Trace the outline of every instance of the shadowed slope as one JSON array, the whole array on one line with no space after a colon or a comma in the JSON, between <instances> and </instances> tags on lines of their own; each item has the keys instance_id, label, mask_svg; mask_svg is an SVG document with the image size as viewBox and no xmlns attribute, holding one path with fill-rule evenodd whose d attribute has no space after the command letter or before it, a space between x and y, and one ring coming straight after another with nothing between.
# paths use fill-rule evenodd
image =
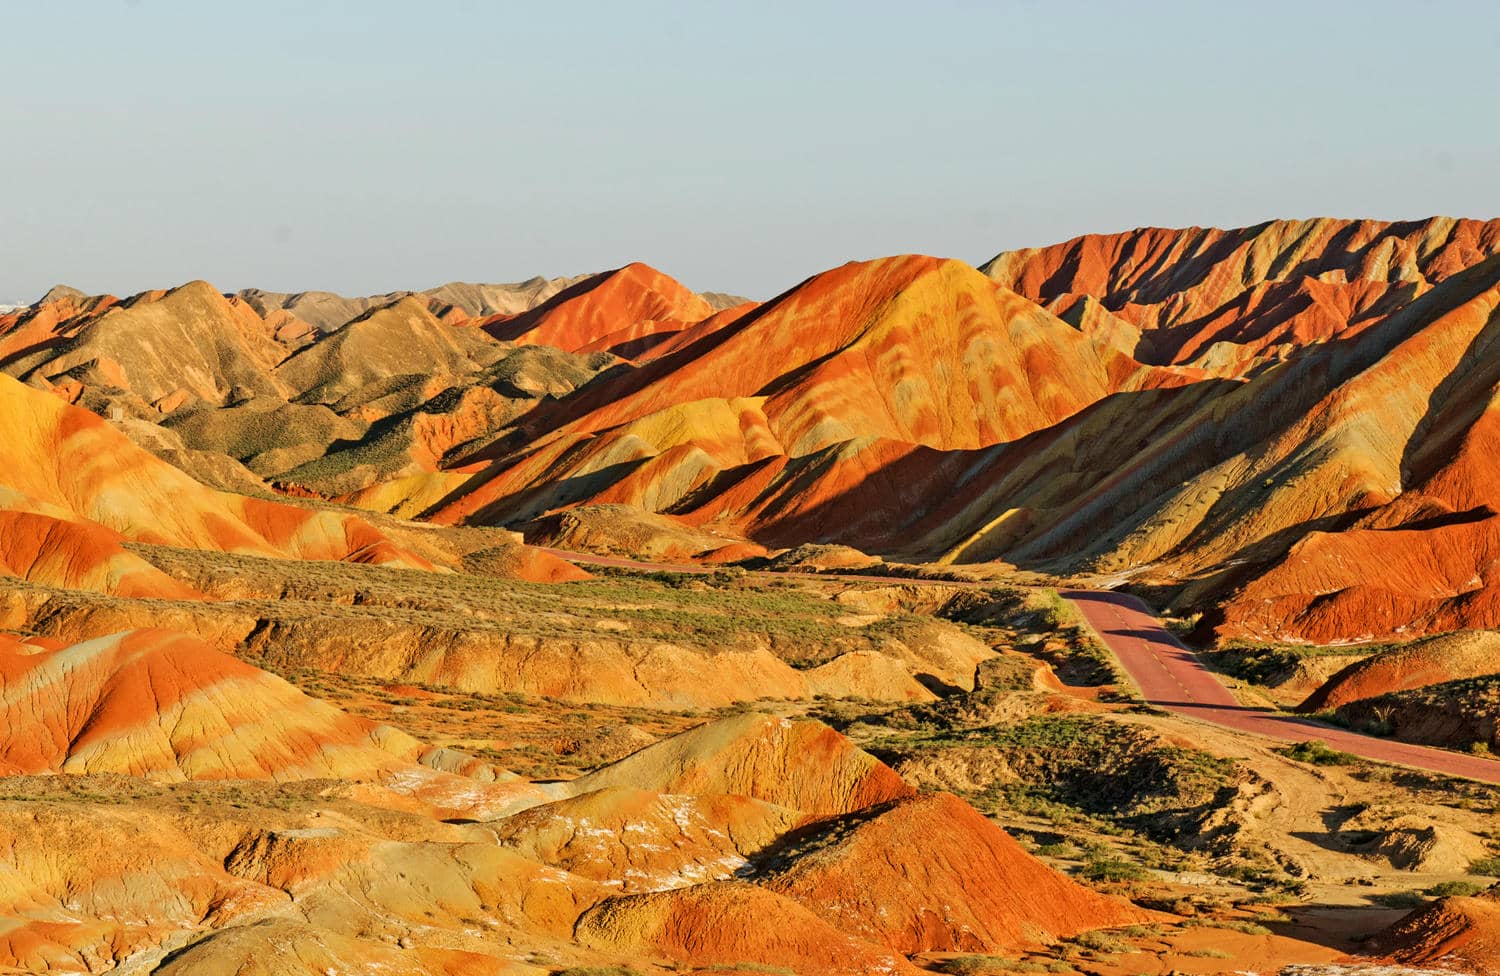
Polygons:
<instances>
[{"instance_id":1,"label":"shadowed slope","mask_svg":"<svg viewBox=\"0 0 1500 976\"><path fill-rule=\"evenodd\" d=\"M603 381L554 407L542 407L523 424L546 440L484 469L435 512L440 521L524 518L588 499L669 506L726 470L780 457L799 457L855 439L881 438L947 450L974 448L1013 439L1049 426L1117 390L1180 384L1189 377L1141 366L1112 348L1101 346L960 262L907 256L844 266L815 277L775 300L640 368ZM621 481L641 469L634 487Z\"/></svg>"},{"instance_id":2,"label":"shadowed slope","mask_svg":"<svg viewBox=\"0 0 1500 976\"><path fill-rule=\"evenodd\" d=\"M1002 253L983 267L993 279L1067 317L1082 315L1081 327L1092 333L1109 321L1125 323L1136 332L1129 350L1141 361L1165 363L1198 360L1236 372L1295 347L1347 335L1367 328L1436 284L1500 251L1500 223L1445 218L1399 223L1323 219L1283 220L1235 230L1145 228L1120 234L1086 235L1058 245ZM1107 320L1083 308L1096 301Z\"/></svg>"}]
</instances>

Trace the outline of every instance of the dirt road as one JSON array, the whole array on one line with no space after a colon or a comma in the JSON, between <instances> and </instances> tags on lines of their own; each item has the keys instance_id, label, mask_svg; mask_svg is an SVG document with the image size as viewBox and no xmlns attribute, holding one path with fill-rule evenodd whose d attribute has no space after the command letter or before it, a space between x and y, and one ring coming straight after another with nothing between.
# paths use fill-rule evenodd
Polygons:
<instances>
[{"instance_id":1,"label":"dirt road","mask_svg":"<svg viewBox=\"0 0 1500 976\"><path fill-rule=\"evenodd\" d=\"M1367 736L1286 714L1241 705L1215 675L1158 622L1142 602L1124 594L1102 591L1064 590L1060 594L1072 603L1111 649L1149 703L1174 713L1235 730L1292 742L1320 740L1336 749L1369 759L1500 785L1500 761Z\"/></svg>"}]
</instances>

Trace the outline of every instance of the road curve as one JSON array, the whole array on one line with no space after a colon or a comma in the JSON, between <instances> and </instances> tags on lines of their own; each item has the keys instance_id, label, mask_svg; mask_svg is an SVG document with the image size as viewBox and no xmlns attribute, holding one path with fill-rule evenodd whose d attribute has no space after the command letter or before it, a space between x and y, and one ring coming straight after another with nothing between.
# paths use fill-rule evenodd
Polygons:
<instances>
[{"instance_id":1,"label":"road curve","mask_svg":"<svg viewBox=\"0 0 1500 976\"><path fill-rule=\"evenodd\" d=\"M1227 728L1289 742L1321 740L1333 748L1368 759L1500 785L1500 761L1363 735L1287 714L1241 705L1226 686L1161 624L1142 601L1122 593L1088 590L1061 590L1059 594L1074 605L1121 663L1148 703L1168 711ZM713 568L695 564L650 563L626 558L601 556L548 547L538 548L570 562L651 571L707 573ZM809 575L824 579L947 585L980 585L855 574L811 574L777 573L781 576Z\"/></svg>"},{"instance_id":2,"label":"road curve","mask_svg":"<svg viewBox=\"0 0 1500 976\"><path fill-rule=\"evenodd\" d=\"M1158 622L1144 603L1127 595L1108 591L1062 590L1061 595L1073 604L1116 656L1148 703L1168 711L1231 729L1291 742L1319 739L1333 748L1365 758L1500 785L1500 761L1363 735L1283 713L1243 706L1203 663Z\"/></svg>"}]
</instances>

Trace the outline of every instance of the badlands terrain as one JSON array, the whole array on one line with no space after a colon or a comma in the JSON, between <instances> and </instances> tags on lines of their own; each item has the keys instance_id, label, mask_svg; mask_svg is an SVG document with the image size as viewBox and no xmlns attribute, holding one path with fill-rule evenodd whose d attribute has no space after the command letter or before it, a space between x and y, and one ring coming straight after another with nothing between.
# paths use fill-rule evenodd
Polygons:
<instances>
[{"instance_id":1,"label":"badlands terrain","mask_svg":"<svg viewBox=\"0 0 1500 976\"><path fill-rule=\"evenodd\" d=\"M1500 973L1500 624L1500 223L1436 218L1406 223L1317 219L1234 229L1144 229L1000 254L983 265L909 254L827 269L764 302L693 290L642 263L587 276L365 296L221 290L202 280L120 298L59 286L0 322L0 973L269 974L1050 973Z\"/></svg>"}]
</instances>

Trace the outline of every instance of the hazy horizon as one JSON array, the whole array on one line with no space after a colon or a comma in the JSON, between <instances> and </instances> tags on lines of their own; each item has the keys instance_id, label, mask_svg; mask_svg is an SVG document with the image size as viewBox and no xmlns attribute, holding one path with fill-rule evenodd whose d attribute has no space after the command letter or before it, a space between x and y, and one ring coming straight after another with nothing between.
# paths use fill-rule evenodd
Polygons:
<instances>
[{"instance_id":1,"label":"hazy horizon","mask_svg":"<svg viewBox=\"0 0 1500 976\"><path fill-rule=\"evenodd\" d=\"M117 295L204 278L222 289L325 290L357 295L427 288L451 281L507 282L604 270L640 259L697 288L767 298L816 272L854 259L917 251L981 262L1000 251L1141 226L1245 226L1271 219L1331 216L1400 220L1500 215L1500 137L1486 124L1500 27L1479 3L1264 4L1250 11L1173 2L1128 9L1093 3L935 4L920 13L892 3L757 6L740 12L669 3L579 4L562 11L465 2L425 11L390 2L259 5L244 12L161 0L96 0L54 9L38 6L0 11L10 46L0 125L13 136L1 161L0 303L31 302L56 283Z\"/></svg>"}]
</instances>

